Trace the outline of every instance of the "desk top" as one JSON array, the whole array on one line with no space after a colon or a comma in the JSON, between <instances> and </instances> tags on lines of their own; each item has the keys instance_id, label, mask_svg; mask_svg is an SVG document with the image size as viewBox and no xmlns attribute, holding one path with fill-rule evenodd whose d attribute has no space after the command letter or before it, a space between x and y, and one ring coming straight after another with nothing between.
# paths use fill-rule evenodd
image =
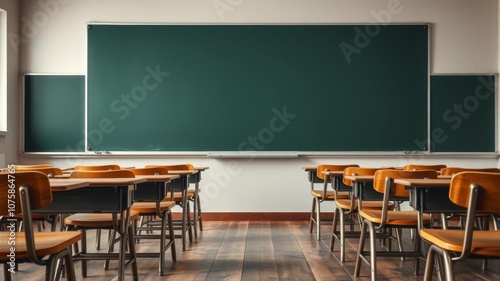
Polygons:
<instances>
[{"instance_id":1,"label":"desk top","mask_svg":"<svg viewBox=\"0 0 500 281\"><path fill-rule=\"evenodd\" d=\"M360 182L372 182L374 179L374 175L355 175L357 176L351 175L347 175L343 177L346 179L355 182L355 181Z\"/></svg>"},{"instance_id":2,"label":"desk top","mask_svg":"<svg viewBox=\"0 0 500 281\"><path fill-rule=\"evenodd\" d=\"M306 166L301 168L308 172L311 171L315 171L317 170L317 166Z\"/></svg>"},{"instance_id":3,"label":"desk top","mask_svg":"<svg viewBox=\"0 0 500 281\"><path fill-rule=\"evenodd\" d=\"M395 179L393 183L400 184L411 187L449 187L450 185L451 179L437 178L439 179Z\"/></svg>"},{"instance_id":4,"label":"desk top","mask_svg":"<svg viewBox=\"0 0 500 281\"><path fill-rule=\"evenodd\" d=\"M205 167L201 166L203 167L194 167L194 170L203 171L207 170L208 168L209 170L209 167Z\"/></svg>"},{"instance_id":5,"label":"desk top","mask_svg":"<svg viewBox=\"0 0 500 281\"><path fill-rule=\"evenodd\" d=\"M52 191L64 191L82 188L90 185L90 183L84 179L49 179L50 184Z\"/></svg>"},{"instance_id":6,"label":"desk top","mask_svg":"<svg viewBox=\"0 0 500 281\"><path fill-rule=\"evenodd\" d=\"M136 175L136 178L145 179L146 179L146 182L169 182L174 179L180 178L180 175L175 175L171 174L173 175Z\"/></svg>"},{"instance_id":7,"label":"desk top","mask_svg":"<svg viewBox=\"0 0 500 281\"><path fill-rule=\"evenodd\" d=\"M142 183L148 180L145 178L76 178L72 179L62 178L64 179L58 178L50 179L51 183L57 184L58 181L69 183L73 181L87 182L89 186L124 186L137 184Z\"/></svg>"},{"instance_id":8,"label":"desk top","mask_svg":"<svg viewBox=\"0 0 500 281\"><path fill-rule=\"evenodd\" d=\"M198 170L169 170L168 173L172 175L178 175L180 176L191 175L195 174L199 172Z\"/></svg>"},{"instance_id":9,"label":"desk top","mask_svg":"<svg viewBox=\"0 0 500 281\"><path fill-rule=\"evenodd\" d=\"M344 171L322 171L322 173L326 175L337 176L343 176Z\"/></svg>"}]
</instances>

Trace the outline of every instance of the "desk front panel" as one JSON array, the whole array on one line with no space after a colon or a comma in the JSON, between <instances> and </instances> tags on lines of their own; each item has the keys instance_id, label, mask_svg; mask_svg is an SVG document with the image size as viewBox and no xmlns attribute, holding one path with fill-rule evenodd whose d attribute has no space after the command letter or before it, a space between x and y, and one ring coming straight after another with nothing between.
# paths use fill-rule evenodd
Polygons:
<instances>
[{"instance_id":1,"label":"desk front panel","mask_svg":"<svg viewBox=\"0 0 500 281\"><path fill-rule=\"evenodd\" d=\"M144 183L138 184L136 189L134 192L134 201L143 202L154 202L163 200L167 195L168 191L167 188L169 184L162 182L146 182Z\"/></svg>"},{"instance_id":2,"label":"desk front panel","mask_svg":"<svg viewBox=\"0 0 500 281\"><path fill-rule=\"evenodd\" d=\"M34 212L72 213L105 213L122 212L130 208L133 202L134 185L128 186L91 186L83 188L61 192L53 192L53 203L42 209L34 210Z\"/></svg>"},{"instance_id":3,"label":"desk front panel","mask_svg":"<svg viewBox=\"0 0 500 281\"><path fill-rule=\"evenodd\" d=\"M411 192L419 191L416 196L411 196L410 206L416 209L426 213L447 213L466 212L466 209L459 206L450 201L449 196L449 188L439 187L426 187L422 188L417 188Z\"/></svg>"}]
</instances>

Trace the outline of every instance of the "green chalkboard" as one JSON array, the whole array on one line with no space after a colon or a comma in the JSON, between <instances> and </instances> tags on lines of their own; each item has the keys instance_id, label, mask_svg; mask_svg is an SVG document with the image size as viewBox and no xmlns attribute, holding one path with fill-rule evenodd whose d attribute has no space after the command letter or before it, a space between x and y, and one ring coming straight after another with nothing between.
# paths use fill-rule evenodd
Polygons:
<instances>
[{"instance_id":1,"label":"green chalkboard","mask_svg":"<svg viewBox=\"0 0 500 281\"><path fill-rule=\"evenodd\" d=\"M495 86L497 82L495 74L447 74L437 75L431 75L431 152L496 152L496 114L496 95Z\"/></svg>"},{"instance_id":2,"label":"green chalkboard","mask_svg":"<svg viewBox=\"0 0 500 281\"><path fill-rule=\"evenodd\" d=\"M426 139L428 131L429 39L429 25L133 25L89 24L88 29L88 145L91 150L120 151L382 151L427 150L419 146L417 140Z\"/></svg>"},{"instance_id":3,"label":"green chalkboard","mask_svg":"<svg viewBox=\"0 0 500 281\"><path fill-rule=\"evenodd\" d=\"M85 75L24 75L24 152L81 152L85 151Z\"/></svg>"}]
</instances>

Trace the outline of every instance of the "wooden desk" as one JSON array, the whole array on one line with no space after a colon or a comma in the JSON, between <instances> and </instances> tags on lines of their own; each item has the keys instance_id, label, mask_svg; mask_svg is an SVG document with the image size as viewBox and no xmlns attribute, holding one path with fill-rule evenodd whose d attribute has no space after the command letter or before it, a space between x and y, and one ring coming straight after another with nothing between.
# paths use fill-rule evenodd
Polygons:
<instances>
[{"instance_id":1,"label":"wooden desk","mask_svg":"<svg viewBox=\"0 0 500 281\"><path fill-rule=\"evenodd\" d=\"M303 170L307 172L308 176L308 180L311 184L311 191L313 188L314 183L323 183L323 180L317 177L317 166L305 166L307 167L302 167Z\"/></svg>"},{"instance_id":2,"label":"wooden desk","mask_svg":"<svg viewBox=\"0 0 500 281\"><path fill-rule=\"evenodd\" d=\"M133 196L136 185L148 181L144 178L89 178L87 179L51 179L50 182L55 188L63 189L64 185L69 186L77 181L82 182L87 182L88 186L73 189L69 189L63 192L53 192L53 202L44 208L32 211L35 213L113 213L114 228L120 236L120 249L119 253L75 253L74 260L113 259L118 260L118 280L123 281L125 276L124 272L126 267L125 258L125 253L126 243L128 235L130 215L130 207L133 202ZM135 259L135 250L131 249L132 259Z\"/></svg>"}]
</instances>

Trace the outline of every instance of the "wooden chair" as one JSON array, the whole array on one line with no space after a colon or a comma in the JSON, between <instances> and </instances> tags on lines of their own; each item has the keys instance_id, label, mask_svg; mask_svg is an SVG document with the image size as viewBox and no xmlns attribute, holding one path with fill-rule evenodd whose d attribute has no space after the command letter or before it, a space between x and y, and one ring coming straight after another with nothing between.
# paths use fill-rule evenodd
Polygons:
<instances>
[{"instance_id":1,"label":"wooden chair","mask_svg":"<svg viewBox=\"0 0 500 281\"><path fill-rule=\"evenodd\" d=\"M327 171L338 171L342 173L346 168L351 167L357 167L359 166L354 164L348 165L338 165L322 164L317 167L316 174L319 179L323 180L323 185L322 189L314 189L314 181L311 181L311 193L313 197L312 202L312 206L310 220L310 233L312 233L315 225L316 227L316 237L319 242L321 235L321 210L320 206L322 202L327 201L333 201L341 198L346 199L350 198L350 194L351 188L344 185L342 181L342 176L327 176L322 172ZM328 190L329 183L332 183L332 187L335 184L340 192L337 192L337 198L335 195L335 190Z\"/></svg>"},{"instance_id":2,"label":"wooden chair","mask_svg":"<svg viewBox=\"0 0 500 281\"><path fill-rule=\"evenodd\" d=\"M165 252L171 247L171 252L172 260L176 262L175 236L173 226L173 222L171 209L175 206L175 202L168 199L156 202L141 201L137 201L140 196L140 192L147 190L149 184L158 184L151 181L151 183L145 183L138 186L135 192L135 200L130 211L138 213L140 217L140 221L136 229L135 240L144 239L159 239L160 245L158 253L138 253L138 256L150 256L154 257L156 255L159 259L159 269L160 275L164 275ZM158 167L152 168L138 168L128 169L136 175L167 175L169 171L164 168ZM156 230L160 230L160 235L152 234ZM160 218L160 221L155 220L156 216ZM142 234L142 231L144 231L150 234ZM168 230L168 237L167 234L167 228Z\"/></svg>"},{"instance_id":3,"label":"wooden chair","mask_svg":"<svg viewBox=\"0 0 500 281\"><path fill-rule=\"evenodd\" d=\"M7 231L0 232L0 261L3 265L4 276L4 280L11 280L10 270L14 270L16 263L29 262L44 266L46 267L45 280L57 280L57 271L56 266L57 262L64 258L66 273L68 280L76 280L73 262L71 246L76 243L82 238L81 233L76 231L58 232L34 232L32 226L32 210L42 208L50 204L52 200L52 192L48 178L44 173L28 171L11 174L0 174L0 201L5 203L0 204L0 218L4 219L7 224ZM23 232L17 232L11 228L9 219L12 205L16 212L22 213L23 219L26 223ZM11 247L14 247L6 243L15 231L15 260L11 260Z\"/></svg>"},{"instance_id":4,"label":"wooden chair","mask_svg":"<svg viewBox=\"0 0 500 281\"><path fill-rule=\"evenodd\" d=\"M378 231L385 231L388 237L392 237L390 230L396 229L395 233L399 234L398 229L406 228L417 229L419 222L419 212L414 210L408 211L391 210L389 206L389 201L395 201L399 202L409 200L409 191L404 186L400 185L394 184L393 180L397 178L437 178L437 172L433 170L418 170L414 171L388 170L380 170L374 173L373 187L377 191L383 194L383 205L381 210L367 209L363 208L358 211L363 222L361 232L355 266L354 276L358 277L360 272L362 260L370 264L371 274L371 281L377 280L377 268L376 264L377 256L404 257L415 257L415 272L418 272L418 257L422 257L420 246L420 240L417 234L414 239L414 251L404 251L400 246L397 252L392 250L390 245L386 251L377 251L376 246L376 239L383 238ZM369 235L370 244L369 251L364 251L364 247L367 231ZM424 225L429 225L431 220L430 215L424 215L422 221ZM370 259L365 257L369 255Z\"/></svg>"},{"instance_id":5,"label":"wooden chair","mask_svg":"<svg viewBox=\"0 0 500 281\"><path fill-rule=\"evenodd\" d=\"M431 170L440 171L448 166L445 165L443 164L426 165L428 164L409 164L404 166L403 170L407 171L420 170Z\"/></svg>"},{"instance_id":6,"label":"wooden chair","mask_svg":"<svg viewBox=\"0 0 500 281\"><path fill-rule=\"evenodd\" d=\"M500 213L500 173L472 172L461 172L454 175L451 180L449 197L452 202L460 206L467 208L467 213L465 227L463 230L437 229L422 229L420 233L423 240L431 243L427 256L424 280L431 280L435 254L439 254L442 258L444 262L444 272L447 280L454 280L454 273L453 265L455 262L462 261L468 258L500 258L500 232L496 231L478 231L474 230L474 223L477 212Z\"/></svg>"},{"instance_id":7,"label":"wooden chair","mask_svg":"<svg viewBox=\"0 0 500 281\"><path fill-rule=\"evenodd\" d=\"M115 240L115 236L113 215L108 213L77 213L69 216L64 219L64 223L68 229L78 229L82 231L81 254L87 254L86 231L89 230L100 230L105 229L112 230L108 240L108 252L112 252L114 247ZM106 170L102 171L76 170L70 174L70 178L135 178L134 172L127 170ZM128 228L129 252L135 252L134 233L133 222L139 220L139 213L130 211L129 225ZM137 264L135 256L131 256L129 262L133 266L132 270L135 280L137 277ZM85 259L81 260L82 272L82 276L87 277L87 263ZM125 251L125 247L120 247L120 251ZM108 262L106 262L105 266L107 269ZM119 239L125 239L123 236Z\"/></svg>"},{"instance_id":8,"label":"wooden chair","mask_svg":"<svg viewBox=\"0 0 500 281\"><path fill-rule=\"evenodd\" d=\"M181 227L176 226L175 229L180 229L181 233L180 237L182 241L182 246L183 250L186 250L186 238L188 238L189 242L192 242L193 236L192 230L191 226L193 226L191 219L191 215L190 206L189 202L196 202L194 199L196 193L192 190L185 190L183 187L177 186L172 182L171 186L174 190L172 199L172 194L168 194L166 200L173 201L182 208L182 217L180 221ZM144 167L149 168L155 168L160 167L168 170L169 171L181 171L192 170L188 165L184 164L180 164L176 165L148 165ZM189 175L187 180L189 183Z\"/></svg>"},{"instance_id":9,"label":"wooden chair","mask_svg":"<svg viewBox=\"0 0 500 281\"><path fill-rule=\"evenodd\" d=\"M375 191L370 192L368 189L373 189L373 182L365 182L360 186L361 192L356 197L352 196L346 199L340 198L335 200L336 208L333 220L332 236L330 243L330 251L334 251L335 240L339 240L340 247L340 261L345 262L345 240L347 234L350 237L359 237L359 232L353 231L351 221L351 232L346 233L345 229L346 225L346 217L357 215L360 208L381 210L383 203L381 194ZM381 168L348 167L344 171L343 182L345 186L353 187L353 182L344 177L348 175L360 175L358 176L372 175ZM337 231L337 223L340 219L340 232ZM388 208L392 209L395 205L390 201Z\"/></svg>"},{"instance_id":10,"label":"wooden chair","mask_svg":"<svg viewBox=\"0 0 500 281\"><path fill-rule=\"evenodd\" d=\"M190 201L193 203L193 221L192 219L193 224L194 236L196 239L198 236L198 229L203 232L202 216L201 203L199 193L200 195L201 190L198 185L196 177L200 175L199 174L194 177L190 177L190 183L195 183L195 189L188 189L188 196L192 198ZM196 170L192 164L181 164L179 165L159 165L162 167L172 170ZM153 167L157 165L148 165L148 167Z\"/></svg>"},{"instance_id":11,"label":"wooden chair","mask_svg":"<svg viewBox=\"0 0 500 281\"><path fill-rule=\"evenodd\" d=\"M120 170L121 168L119 165L115 164L106 164L102 165L78 165L73 168L73 171L105 171L116 170ZM96 232L96 241L95 246L98 251L100 249L101 241L101 229L97 229Z\"/></svg>"},{"instance_id":12,"label":"wooden chair","mask_svg":"<svg viewBox=\"0 0 500 281\"><path fill-rule=\"evenodd\" d=\"M455 167L448 167L441 170L441 175L452 176L460 172L483 172L500 173L500 168L477 168ZM496 230L498 227L497 220L495 215L485 213L477 214L476 223L478 228L483 229L487 229L489 226L489 217L493 218L493 222ZM460 220L460 225L463 225L466 214L461 213L457 214L449 214L447 217L446 214L442 214L441 219L443 225L446 229L449 219L455 216L458 216Z\"/></svg>"},{"instance_id":13,"label":"wooden chair","mask_svg":"<svg viewBox=\"0 0 500 281\"><path fill-rule=\"evenodd\" d=\"M57 175L64 175L61 169L53 167L48 164L41 164L39 165L24 165L16 166L15 169L19 171L36 171L41 172L45 174L50 178L52 178ZM51 226L51 230L53 231L56 229L57 215L51 214L44 214L36 213L32 215L32 221L37 223L38 231L42 231L42 229L45 229L45 222L48 222ZM21 230L23 226L23 220L21 214L16 214L15 218L19 220L19 230Z\"/></svg>"}]
</instances>

